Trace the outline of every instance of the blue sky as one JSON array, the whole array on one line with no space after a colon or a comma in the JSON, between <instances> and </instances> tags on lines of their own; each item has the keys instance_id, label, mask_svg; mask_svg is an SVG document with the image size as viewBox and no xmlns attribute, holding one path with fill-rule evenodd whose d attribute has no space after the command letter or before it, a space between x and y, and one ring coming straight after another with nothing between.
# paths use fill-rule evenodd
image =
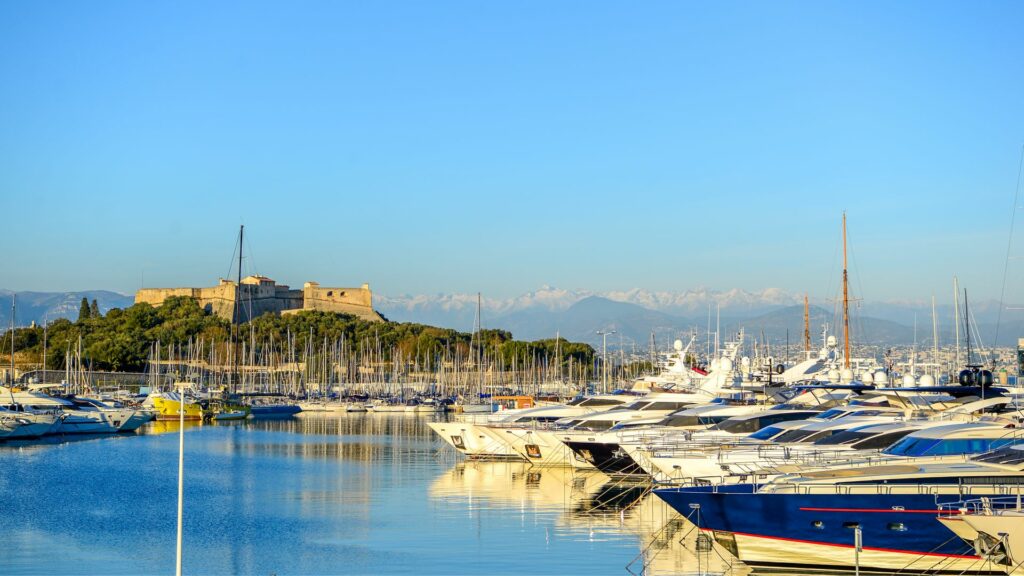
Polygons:
<instances>
[{"instance_id":1,"label":"blue sky","mask_svg":"<svg viewBox=\"0 0 1024 576\"><path fill-rule=\"evenodd\" d=\"M0 3L0 208L4 215L0 287L37 290L110 289L127 292L146 286L208 285L227 273L238 224L247 225L249 268L294 286L312 278L328 286L368 283L381 293L476 292L505 297L548 285L589 289L781 288L825 296L835 285L841 212L848 210L852 253L865 299L918 299L946 293L953 273L980 297L998 297L1024 130L1024 4L1017 2L666 2L662 3L544 2L10 2Z\"/></svg>"}]
</instances>

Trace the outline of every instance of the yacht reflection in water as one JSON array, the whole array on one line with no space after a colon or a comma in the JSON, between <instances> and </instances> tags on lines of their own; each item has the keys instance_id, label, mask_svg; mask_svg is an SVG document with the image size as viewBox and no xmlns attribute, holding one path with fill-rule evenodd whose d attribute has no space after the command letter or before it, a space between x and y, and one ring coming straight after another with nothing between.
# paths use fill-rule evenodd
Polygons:
<instances>
[{"instance_id":1,"label":"yacht reflection in water","mask_svg":"<svg viewBox=\"0 0 1024 576\"><path fill-rule=\"evenodd\" d=\"M457 463L436 478L429 488L429 497L436 502L468 504L471 510L486 508L530 509L535 513L554 515L555 536L599 542L626 534L637 538L637 557L622 573L654 575L707 573L712 574L747 575L749 570L727 552L705 541L698 547L696 527L650 493L649 486L614 480L596 471L581 471L568 468L537 468L525 462L462 461Z\"/></svg>"}]
</instances>

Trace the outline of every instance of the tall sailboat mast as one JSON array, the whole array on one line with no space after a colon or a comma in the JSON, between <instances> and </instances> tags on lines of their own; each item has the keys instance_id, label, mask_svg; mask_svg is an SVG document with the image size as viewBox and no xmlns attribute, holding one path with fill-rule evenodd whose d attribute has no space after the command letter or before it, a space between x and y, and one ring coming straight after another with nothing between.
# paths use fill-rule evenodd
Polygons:
<instances>
[{"instance_id":1,"label":"tall sailboat mast","mask_svg":"<svg viewBox=\"0 0 1024 576\"><path fill-rule=\"evenodd\" d=\"M846 224L846 215L844 210L842 223L843 255L843 308L844 352L844 368L850 368L850 350L849 327L849 301L848 278Z\"/></svg>"},{"instance_id":2,"label":"tall sailboat mast","mask_svg":"<svg viewBox=\"0 0 1024 576\"><path fill-rule=\"evenodd\" d=\"M15 326L16 304L16 295L12 293L11 324L10 334L11 340L11 359L10 382L9 392L11 396L12 405L15 401L13 394L13 390L15 385Z\"/></svg>"},{"instance_id":3,"label":"tall sailboat mast","mask_svg":"<svg viewBox=\"0 0 1024 576\"><path fill-rule=\"evenodd\" d=\"M932 299L933 348L933 359L934 367L933 374L938 381L939 363L939 355L937 319L935 308L935 297L933 294Z\"/></svg>"},{"instance_id":4,"label":"tall sailboat mast","mask_svg":"<svg viewBox=\"0 0 1024 576\"><path fill-rule=\"evenodd\" d=\"M240 314L241 285L244 237L244 225L240 225L238 261L237 279L234 302L232 323L233 345L233 372L232 377L233 387L232 392L237 394L238 384L240 379L239 374L239 370L238 351L239 347L238 336L238 326Z\"/></svg>"},{"instance_id":5,"label":"tall sailboat mast","mask_svg":"<svg viewBox=\"0 0 1024 576\"><path fill-rule=\"evenodd\" d=\"M484 386L483 373L483 352L482 329L482 297L480 292L478 292L477 304L476 321L477 356L475 364L477 375L477 384L476 388L477 398L483 391Z\"/></svg>"}]
</instances>

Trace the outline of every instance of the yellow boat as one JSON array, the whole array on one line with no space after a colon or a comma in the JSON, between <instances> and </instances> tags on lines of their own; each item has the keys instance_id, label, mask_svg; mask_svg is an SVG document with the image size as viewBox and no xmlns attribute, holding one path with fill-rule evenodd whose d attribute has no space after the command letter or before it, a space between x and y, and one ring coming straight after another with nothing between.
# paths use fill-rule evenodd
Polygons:
<instances>
[{"instance_id":1,"label":"yellow boat","mask_svg":"<svg viewBox=\"0 0 1024 576\"><path fill-rule=\"evenodd\" d=\"M181 404L178 393L153 397L152 400L153 406L157 413L157 420L179 420L180 417L179 412ZM203 411L201 406L197 403L191 403L186 402L184 420L202 420L203 416Z\"/></svg>"}]
</instances>

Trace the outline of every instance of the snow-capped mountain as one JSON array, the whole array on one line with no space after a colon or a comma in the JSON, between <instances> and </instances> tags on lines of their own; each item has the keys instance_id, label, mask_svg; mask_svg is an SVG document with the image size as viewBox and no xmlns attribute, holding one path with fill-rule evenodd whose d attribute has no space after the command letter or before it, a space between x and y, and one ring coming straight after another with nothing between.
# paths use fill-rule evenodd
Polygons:
<instances>
[{"instance_id":1,"label":"snow-capped mountain","mask_svg":"<svg viewBox=\"0 0 1024 576\"><path fill-rule=\"evenodd\" d=\"M557 331L567 337L593 343L597 341L595 330L614 330L636 341L646 341L652 331L679 332L705 328L710 304L715 307L715 318L720 307L722 328L744 326L752 330L767 330L769 337L785 337L787 328L794 334L802 330L803 296L775 288L753 291L734 289L722 291L699 288L676 292L639 289L601 292L585 290L569 290L545 286L538 290L508 299L481 297L483 327L508 329L518 338L531 339L552 337ZM474 328L477 309L477 294L439 294L412 296L375 296L374 306L391 320L423 323L469 331ZM923 301L859 302L854 303L854 315L865 328L864 336L888 343L910 343L914 341L914 326L916 320L919 342L929 338L931 330L931 303ZM1007 305L999 318L999 304L993 301L971 302L972 323L983 338L992 339L997 320L1003 325L999 332L999 345L1013 345L1024 326L1024 313ZM838 305L833 301L810 298L817 311L811 315L815 333L822 322L838 325ZM943 341L953 328L953 306L947 302L936 306L937 322Z\"/></svg>"},{"instance_id":2,"label":"snow-capped mountain","mask_svg":"<svg viewBox=\"0 0 1024 576\"><path fill-rule=\"evenodd\" d=\"M675 332L688 330L698 324L704 326L710 305L721 308L724 320L751 317L803 303L802 297L774 288L753 292L737 289L722 291L699 288L678 292L636 289L602 292L587 290L573 290L544 286L537 290L507 299L480 297L481 319L483 327L508 329L518 338L532 339L552 337L557 331L567 337L592 342L596 330L614 330L633 339L645 339L652 330ZM470 330L475 327L478 298L476 294L439 294L395 297L376 295L373 306L391 320L413 322Z\"/></svg>"},{"instance_id":3,"label":"snow-capped mountain","mask_svg":"<svg viewBox=\"0 0 1024 576\"><path fill-rule=\"evenodd\" d=\"M632 304L651 310L677 315L695 315L706 314L709 304L716 305L733 313L755 314L786 306L801 304L803 297L774 288L753 292L737 289L718 291L700 288L678 292L648 290L636 288L630 290L601 292L586 290L571 290L545 286L537 290L508 299L499 299L482 296L480 300L484 318L497 318L511 313L529 310L562 311L587 298L598 297L615 302ZM428 317L468 318L471 327L476 314L477 294L453 294L388 296L376 294L373 306L391 319L422 322Z\"/></svg>"}]
</instances>

